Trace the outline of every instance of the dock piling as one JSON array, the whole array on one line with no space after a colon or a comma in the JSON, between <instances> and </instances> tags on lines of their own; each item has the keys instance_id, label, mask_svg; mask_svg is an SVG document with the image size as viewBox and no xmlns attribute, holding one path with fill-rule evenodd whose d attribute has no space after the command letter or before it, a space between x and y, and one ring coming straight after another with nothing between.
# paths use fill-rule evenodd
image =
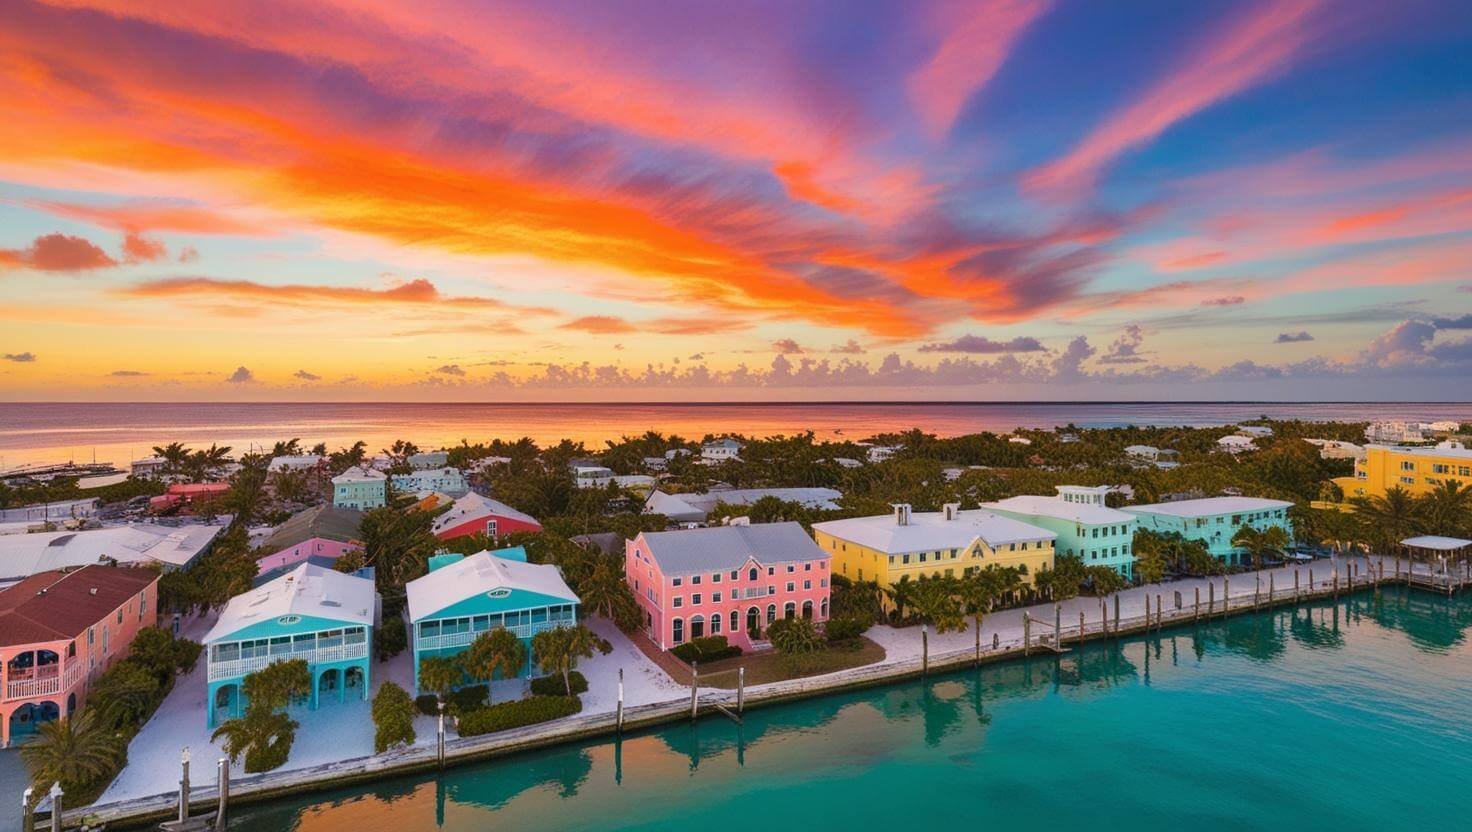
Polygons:
<instances>
[{"instance_id":1,"label":"dock piling","mask_svg":"<svg viewBox=\"0 0 1472 832\"><path fill-rule=\"evenodd\" d=\"M1195 587L1195 597L1193 609L1193 620L1199 620L1200 594L1200 590L1199 585Z\"/></svg>"},{"instance_id":2,"label":"dock piling","mask_svg":"<svg viewBox=\"0 0 1472 832\"><path fill-rule=\"evenodd\" d=\"M179 793L178 820L181 827L189 820L189 800L190 784L189 777L190 755L189 747L185 746L181 754L181 778L179 782Z\"/></svg>"},{"instance_id":3,"label":"dock piling","mask_svg":"<svg viewBox=\"0 0 1472 832\"><path fill-rule=\"evenodd\" d=\"M738 668L737 707L738 716L744 712L744 666Z\"/></svg>"},{"instance_id":4,"label":"dock piling","mask_svg":"<svg viewBox=\"0 0 1472 832\"><path fill-rule=\"evenodd\" d=\"M928 625L922 622L922 676L928 674Z\"/></svg>"},{"instance_id":5,"label":"dock piling","mask_svg":"<svg viewBox=\"0 0 1472 832\"><path fill-rule=\"evenodd\" d=\"M1061 606L1055 602L1055 631L1054 635L1055 643L1054 647L1061 650L1062 646L1061 625Z\"/></svg>"},{"instance_id":6,"label":"dock piling","mask_svg":"<svg viewBox=\"0 0 1472 832\"><path fill-rule=\"evenodd\" d=\"M1081 609L1079 612L1079 642L1082 643L1084 639L1085 631L1085 618L1084 613Z\"/></svg>"},{"instance_id":7,"label":"dock piling","mask_svg":"<svg viewBox=\"0 0 1472 832\"><path fill-rule=\"evenodd\" d=\"M1275 573L1269 572L1269 598L1270 602L1275 598Z\"/></svg>"},{"instance_id":8,"label":"dock piling","mask_svg":"<svg viewBox=\"0 0 1472 832\"><path fill-rule=\"evenodd\" d=\"M620 667L618 675L618 695L616 709L616 730L620 735L623 731L624 717L624 702L625 698L624 685L624 670Z\"/></svg>"},{"instance_id":9,"label":"dock piling","mask_svg":"<svg viewBox=\"0 0 1472 832\"><path fill-rule=\"evenodd\" d=\"M227 757L220 757L217 762L217 784L218 800L214 828L218 830L225 830L226 815L229 793L229 761Z\"/></svg>"},{"instance_id":10,"label":"dock piling","mask_svg":"<svg viewBox=\"0 0 1472 832\"><path fill-rule=\"evenodd\" d=\"M1208 617L1210 617L1214 610L1214 582L1208 582Z\"/></svg>"},{"instance_id":11,"label":"dock piling","mask_svg":"<svg viewBox=\"0 0 1472 832\"><path fill-rule=\"evenodd\" d=\"M1031 619L1029 613L1023 612L1024 636L1024 656L1030 655L1030 647L1031 643L1030 634L1030 629Z\"/></svg>"},{"instance_id":12,"label":"dock piling","mask_svg":"<svg viewBox=\"0 0 1472 832\"><path fill-rule=\"evenodd\" d=\"M439 707L437 726L437 764L439 768L443 769L445 761L445 744L446 740L445 727L445 704L441 700Z\"/></svg>"},{"instance_id":13,"label":"dock piling","mask_svg":"<svg viewBox=\"0 0 1472 832\"><path fill-rule=\"evenodd\" d=\"M1163 625L1163 603L1162 596L1157 593L1156 598L1156 629L1159 630ZM1147 627L1149 622L1147 620Z\"/></svg>"},{"instance_id":14,"label":"dock piling","mask_svg":"<svg viewBox=\"0 0 1472 832\"><path fill-rule=\"evenodd\" d=\"M1120 600L1118 594L1115 594L1113 600L1114 608L1113 631L1116 636L1118 636L1120 616Z\"/></svg>"},{"instance_id":15,"label":"dock piling","mask_svg":"<svg viewBox=\"0 0 1472 832\"><path fill-rule=\"evenodd\" d=\"M691 698L691 720L694 721L698 715L698 661L692 661Z\"/></svg>"},{"instance_id":16,"label":"dock piling","mask_svg":"<svg viewBox=\"0 0 1472 832\"><path fill-rule=\"evenodd\" d=\"M28 787L23 791L22 802L22 832L34 832L34 809L32 803L32 798L34 791L32 787Z\"/></svg>"},{"instance_id":17,"label":"dock piling","mask_svg":"<svg viewBox=\"0 0 1472 832\"><path fill-rule=\"evenodd\" d=\"M49 794L51 798L51 813L50 820L51 832L63 832L62 818L63 810L63 804L62 800L64 793L58 781L51 788Z\"/></svg>"},{"instance_id":18,"label":"dock piling","mask_svg":"<svg viewBox=\"0 0 1472 832\"><path fill-rule=\"evenodd\" d=\"M1147 631L1150 625L1151 610L1150 601L1150 597L1147 592L1144 596L1144 615Z\"/></svg>"},{"instance_id":19,"label":"dock piling","mask_svg":"<svg viewBox=\"0 0 1472 832\"><path fill-rule=\"evenodd\" d=\"M1226 615L1230 608L1230 602L1229 579L1224 577L1223 584L1223 615Z\"/></svg>"}]
</instances>

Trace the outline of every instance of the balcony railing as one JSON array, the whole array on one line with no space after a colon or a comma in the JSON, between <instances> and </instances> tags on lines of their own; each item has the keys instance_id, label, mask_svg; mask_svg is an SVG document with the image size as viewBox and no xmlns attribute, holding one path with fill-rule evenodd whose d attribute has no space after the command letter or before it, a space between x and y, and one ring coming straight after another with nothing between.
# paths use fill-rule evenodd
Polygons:
<instances>
[{"instance_id":1,"label":"balcony railing","mask_svg":"<svg viewBox=\"0 0 1472 832\"><path fill-rule=\"evenodd\" d=\"M58 670L56 665L49 665L30 670L23 676L18 676L14 673L9 674L5 686L5 700L26 699L37 697L58 695L73 687L82 676L82 664L76 660L66 663L64 672Z\"/></svg>"},{"instance_id":2,"label":"balcony railing","mask_svg":"<svg viewBox=\"0 0 1472 832\"><path fill-rule=\"evenodd\" d=\"M415 640L416 648L420 650L431 650L464 646L469 644L486 630L461 632L431 636L417 636ZM519 638L529 638L537 633L565 626L575 626L576 618L570 616L565 618L553 618L546 621L523 625L503 627Z\"/></svg>"},{"instance_id":3,"label":"balcony railing","mask_svg":"<svg viewBox=\"0 0 1472 832\"><path fill-rule=\"evenodd\" d=\"M273 653L273 654L226 661L209 661L208 680L212 682L226 679L242 677L250 673L260 670L277 661L305 660L309 665L366 658L368 654L367 640L359 642L309 650Z\"/></svg>"}]
</instances>

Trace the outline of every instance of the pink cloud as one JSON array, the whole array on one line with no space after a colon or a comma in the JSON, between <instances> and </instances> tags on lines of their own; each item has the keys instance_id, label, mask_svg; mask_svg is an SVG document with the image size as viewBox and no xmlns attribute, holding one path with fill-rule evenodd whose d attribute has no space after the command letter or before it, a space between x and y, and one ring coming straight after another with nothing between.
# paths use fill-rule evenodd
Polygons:
<instances>
[{"instance_id":1,"label":"pink cloud","mask_svg":"<svg viewBox=\"0 0 1472 832\"><path fill-rule=\"evenodd\" d=\"M1048 8L1048 0L987 0L983 2L947 2L933 7L927 16L929 26L940 34L940 42L929 60L908 78L907 91L926 129L934 137L941 137L949 130L967 101L999 71L1020 35Z\"/></svg>"},{"instance_id":2,"label":"pink cloud","mask_svg":"<svg viewBox=\"0 0 1472 832\"><path fill-rule=\"evenodd\" d=\"M40 271L63 272L85 271L116 266L118 262L95 244L83 238L59 233L38 236L29 247L22 249L0 249L0 268L26 268Z\"/></svg>"}]
</instances>

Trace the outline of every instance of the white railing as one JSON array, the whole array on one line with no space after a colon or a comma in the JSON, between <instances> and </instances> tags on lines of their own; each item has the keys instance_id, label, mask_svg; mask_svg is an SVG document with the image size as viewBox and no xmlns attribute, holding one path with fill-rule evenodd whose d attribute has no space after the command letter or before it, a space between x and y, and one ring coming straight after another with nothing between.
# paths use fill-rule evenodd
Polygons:
<instances>
[{"instance_id":1,"label":"white railing","mask_svg":"<svg viewBox=\"0 0 1472 832\"><path fill-rule=\"evenodd\" d=\"M57 695L75 685L81 675L82 666L80 662L72 661L67 663L64 674L57 671L54 665L49 665L24 678L8 680L5 687L5 700L31 698L39 696Z\"/></svg>"},{"instance_id":2,"label":"white railing","mask_svg":"<svg viewBox=\"0 0 1472 832\"><path fill-rule=\"evenodd\" d=\"M743 590L742 599L747 599L763 597L774 593L769 593L767 587L748 587Z\"/></svg>"},{"instance_id":3,"label":"white railing","mask_svg":"<svg viewBox=\"0 0 1472 832\"><path fill-rule=\"evenodd\" d=\"M478 636L487 631L470 631L432 636L416 636L415 643L418 650L430 650L464 646L469 644ZM540 632L564 626L575 626L576 619L570 617L565 619L552 619L532 624L503 627L519 638L529 638Z\"/></svg>"},{"instance_id":4,"label":"white railing","mask_svg":"<svg viewBox=\"0 0 1472 832\"><path fill-rule=\"evenodd\" d=\"M310 664L317 664L365 658L368 653L368 645L366 641L356 643L299 651L274 653L269 655L226 661L209 661L208 678L211 682L226 679L241 677L264 668L274 662L301 659Z\"/></svg>"}]
</instances>

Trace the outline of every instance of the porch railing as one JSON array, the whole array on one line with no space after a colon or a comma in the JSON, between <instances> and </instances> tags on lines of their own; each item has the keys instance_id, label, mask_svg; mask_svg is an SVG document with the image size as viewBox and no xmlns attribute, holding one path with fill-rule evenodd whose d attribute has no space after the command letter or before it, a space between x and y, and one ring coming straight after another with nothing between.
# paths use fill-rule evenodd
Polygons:
<instances>
[{"instance_id":1,"label":"porch railing","mask_svg":"<svg viewBox=\"0 0 1472 832\"><path fill-rule=\"evenodd\" d=\"M418 650L430 650L464 646L469 644L478 636L487 630L480 630L430 636L416 636L415 643ZM571 616L564 618L556 618L530 624L503 627L519 638L529 638L537 633L563 626L575 626L576 618Z\"/></svg>"},{"instance_id":2,"label":"porch railing","mask_svg":"<svg viewBox=\"0 0 1472 832\"><path fill-rule=\"evenodd\" d=\"M24 699L42 696L58 695L74 686L82 675L82 664L76 660L65 663L65 671L58 671L55 664L33 669L27 675L17 678L14 674L10 674L6 681L4 692L4 700Z\"/></svg>"},{"instance_id":3,"label":"porch railing","mask_svg":"<svg viewBox=\"0 0 1472 832\"><path fill-rule=\"evenodd\" d=\"M367 640L359 642L309 650L275 653L268 655L225 661L210 661L208 671L208 680L212 682L227 679L241 677L264 668L274 662L301 659L310 664L317 664L365 658L368 654Z\"/></svg>"}]
</instances>

